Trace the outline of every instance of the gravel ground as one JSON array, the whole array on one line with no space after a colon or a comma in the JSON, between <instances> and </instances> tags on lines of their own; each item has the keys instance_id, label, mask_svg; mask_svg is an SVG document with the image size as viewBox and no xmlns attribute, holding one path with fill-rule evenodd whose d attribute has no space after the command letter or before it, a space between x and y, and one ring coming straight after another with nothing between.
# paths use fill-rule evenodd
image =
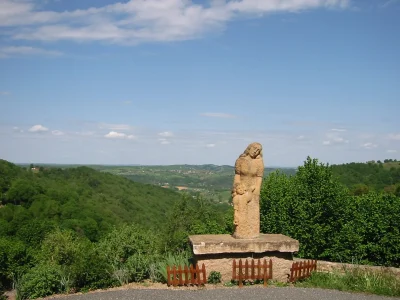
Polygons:
<instances>
[{"instance_id":1,"label":"gravel ground","mask_svg":"<svg viewBox=\"0 0 400 300\"><path fill-rule=\"evenodd\" d=\"M399 300L400 298L396 298L372 295L342 292L336 290L316 289L312 288L274 287L265 288L255 287L245 287L240 289L235 287L233 288L209 289L186 290L178 289L124 289L108 291L94 292L85 294L51 297L46 299L50 299L87 300L99 300L103 299L112 300L173 300L177 299L181 300L224 299L237 300L235 299L258 300L264 299L273 300L285 300L289 299L298 300L387 300L394 299Z\"/></svg>"}]
</instances>

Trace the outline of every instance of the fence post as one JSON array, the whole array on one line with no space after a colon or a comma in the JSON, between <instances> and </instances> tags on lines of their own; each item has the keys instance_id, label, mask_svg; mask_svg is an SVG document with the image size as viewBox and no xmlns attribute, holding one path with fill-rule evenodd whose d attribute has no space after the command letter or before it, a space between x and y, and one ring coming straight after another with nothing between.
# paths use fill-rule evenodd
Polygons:
<instances>
[{"instance_id":1,"label":"fence post","mask_svg":"<svg viewBox=\"0 0 400 300\"><path fill-rule=\"evenodd\" d=\"M251 279L254 280L255 278L255 268L254 259L252 259L251 264Z\"/></svg>"},{"instance_id":2,"label":"fence post","mask_svg":"<svg viewBox=\"0 0 400 300\"><path fill-rule=\"evenodd\" d=\"M184 268L184 272L185 276L184 284L187 285L189 284L189 275L188 268L185 264Z\"/></svg>"},{"instance_id":3,"label":"fence post","mask_svg":"<svg viewBox=\"0 0 400 300\"><path fill-rule=\"evenodd\" d=\"M240 258L239 263L239 286L240 288L243 287L243 281L242 266L242 262Z\"/></svg>"},{"instance_id":4,"label":"fence post","mask_svg":"<svg viewBox=\"0 0 400 300\"><path fill-rule=\"evenodd\" d=\"M171 285L170 276L171 278L170 274L171 276L170 272L170 268L167 264L167 285L170 286Z\"/></svg>"},{"instance_id":5,"label":"fence post","mask_svg":"<svg viewBox=\"0 0 400 300\"><path fill-rule=\"evenodd\" d=\"M233 260L232 272L233 276L232 274L232 280L236 280L237 279L236 272L236 267L237 269L236 264L236 260Z\"/></svg>"},{"instance_id":6,"label":"fence post","mask_svg":"<svg viewBox=\"0 0 400 300\"><path fill-rule=\"evenodd\" d=\"M257 279L260 280L262 279L261 268L261 263L260 259L258 259L257 272Z\"/></svg>"},{"instance_id":7,"label":"fence post","mask_svg":"<svg viewBox=\"0 0 400 300\"><path fill-rule=\"evenodd\" d=\"M270 259L269 266L269 278L272 279L273 277L272 263L272 259Z\"/></svg>"},{"instance_id":8,"label":"fence post","mask_svg":"<svg viewBox=\"0 0 400 300\"><path fill-rule=\"evenodd\" d=\"M202 267L203 280L202 284L206 284L207 280L206 273L206 271L204 263L203 262Z\"/></svg>"},{"instance_id":9,"label":"fence post","mask_svg":"<svg viewBox=\"0 0 400 300\"><path fill-rule=\"evenodd\" d=\"M201 284L200 275L200 269L197 263L196 266L196 281L197 285L200 285Z\"/></svg>"},{"instance_id":10,"label":"fence post","mask_svg":"<svg viewBox=\"0 0 400 300\"><path fill-rule=\"evenodd\" d=\"M172 268L173 274L173 279L172 283L173 281L173 286L176 287L178 282L177 278L175 277L177 277L177 273L176 266L173 266L173 270Z\"/></svg>"},{"instance_id":11,"label":"fence post","mask_svg":"<svg viewBox=\"0 0 400 300\"><path fill-rule=\"evenodd\" d=\"M183 285L182 270L181 266L179 264L178 269L179 283L179 285Z\"/></svg>"},{"instance_id":12,"label":"fence post","mask_svg":"<svg viewBox=\"0 0 400 300\"><path fill-rule=\"evenodd\" d=\"M190 271L191 277L190 275L191 280L191 284L194 285L195 281L194 274L194 269L192 263L190 266Z\"/></svg>"},{"instance_id":13,"label":"fence post","mask_svg":"<svg viewBox=\"0 0 400 300\"><path fill-rule=\"evenodd\" d=\"M264 287L267 286L267 269L268 271L266 259L264 257L263 271L264 269L263 279L263 283Z\"/></svg>"},{"instance_id":14,"label":"fence post","mask_svg":"<svg viewBox=\"0 0 400 300\"><path fill-rule=\"evenodd\" d=\"M248 272L249 266L248 261L246 258L245 265L245 276L244 276L245 278L243 279L247 280L249 279L249 275Z\"/></svg>"}]
</instances>

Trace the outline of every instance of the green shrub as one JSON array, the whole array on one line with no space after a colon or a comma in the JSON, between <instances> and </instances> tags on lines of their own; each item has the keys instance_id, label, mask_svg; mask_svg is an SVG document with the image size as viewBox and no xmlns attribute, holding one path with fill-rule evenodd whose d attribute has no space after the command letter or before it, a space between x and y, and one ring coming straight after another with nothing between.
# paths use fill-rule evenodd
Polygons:
<instances>
[{"instance_id":1,"label":"green shrub","mask_svg":"<svg viewBox=\"0 0 400 300\"><path fill-rule=\"evenodd\" d=\"M216 284L221 282L221 273L216 271L211 271L208 277L207 282L210 284Z\"/></svg>"},{"instance_id":2,"label":"green shrub","mask_svg":"<svg viewBox=\"0 0 400 300\"><path fill-rule=\"evenodd\" d=\"M64 291L61 282L61 271L58 266L50 265L37 265L32 269L22 276L17 288L17 294L19 299L33 299L41 297L44 297Z\"/></svg>"},{"instance_id":3,"label":"green shrub","mask_svg":"<svg viewBox=\"0 0 400 300\"><path fill-rule=\"evenodd\" d=\"M311 277L301 282L296 283L296 286L309 287L316 287L341 290L344 291L363 292L388 296L400 296L400 279L391 273L384 271L376 271L366 270L359 268L355 268L353 269L345 269L344 272L323 273L319 272L314 272Z\"/></svg>"},{"instance_id":4,"label":"green shrub","mask_svg":"<svg viewBox=\"0 0 400 300\"><path fill-rule=\"evenodd\" d=\"M109 274L108 269L109 268L103 256L101 256L95 247L95 245L85 238L78 237L74 232L57 230L48 235L43 242L41 249L37 256L38 264L48 264L58 266L62 273L62 281L66 291L73 288L74 290L103 288L115 285Z\"/></svg>"},{"instance_id":5,"label":"green shrub","mask_svg":"<svg viewBox=\"0 0 400 300\"><path fill-rule=\"evenodd\" d=\"M128 270L129 276L129 281L138 282L150 277L150 257L139 253L131 256L127 259L126 264Z\"/></svg>"},{"instance_id":6,"label":"green shrub","mask_svg":"<svg viewBox=\"0 0 400 300\"><path fill-rule=\"evenodd\" d=\"M99 242L97 250L108 266L108 272L113 279L121 285L125 284L131 281L141 281L150 277L150 264L159 260L160 254L159 250L160 246L159 242L160 240L157 234L151 231L145 230L135 225L125 225L119 228L116 228L106 236Z\"/></svg>"},{"instance_id":7,"label":"green shrub","mask_svg":"<svg viewBox=\"0 0 400 300\"><path fill-rule=\"evenodd\" d=\"M160 260L157 264L157 281L159 281L165 283L167 282L167 266L173 267L174 266L179 267L180 265L183 269L184 266L189 266L189 256L187 252L179 252L175 253L168 253L164 255L163 259Z\"/></svg>"}]
</instances>

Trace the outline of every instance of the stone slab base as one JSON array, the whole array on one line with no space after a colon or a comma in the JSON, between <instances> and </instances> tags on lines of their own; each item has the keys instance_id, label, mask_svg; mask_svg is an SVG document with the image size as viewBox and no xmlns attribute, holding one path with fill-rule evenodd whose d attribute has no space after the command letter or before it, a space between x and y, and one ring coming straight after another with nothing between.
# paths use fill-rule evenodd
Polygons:
<instances>
[{"instance_id":1,"label":"stone slab base","mask_svg":"<svg viewBox=\"0 0 400 300\"><path fill-rule=\"evenodd\" d=\"M255 259L272 259L273 267L273 279L282 282L287 282L290 271L293 261L293 254L299 251L299 242L289 237L279 234L260 234L259 238L249 239L236 239L230 235L224 235L197 235L189 236L190 241L194 255L194 261L200 265L204 263L208 274L212 271L217 271L221 273L223 282L231 281L232 275L232 268L233 260L243 259L241 261Z\"/></svg>"},{"instance_id":2,"label":"stone slab base","mask_svg":"<svg viewBox=\"0 0 400 300\"><path fill-rule=\"evenodd\" d=\"M230 235L226 234L219 235L196 235L188 236L192 247L194 255L227 253L258 253L271 252L275 251L293 253L298 252L299 248L299 242L296 240L281 234L260 234L259 238L249 239L236 239Z\"/></svg>"},{"instance_id":3,"label":"stone slab base","mask_svg":"<svg viewBox=\"0 0 400 300\"><path fill-rule=\"evenodd\" d=\"M287 282L291 267L293 262L291 254L282 255L282 253L276 252L272 252L268 253L256 253L252 255L248 253L247 254L217 255L195 255L194 258L195 262L201 266L204 262L207 273L207 277L211 271L216 271L221 273L222 282L229 282L232 278L232 270L233 260L237 260L242 259L243 263L247 258L251 263L251 259L261 259L261 262L264 258L268 260L272 258L273 269L272 267L273 275L273 280L283 282Z\"/></svg>"}]
</instances>

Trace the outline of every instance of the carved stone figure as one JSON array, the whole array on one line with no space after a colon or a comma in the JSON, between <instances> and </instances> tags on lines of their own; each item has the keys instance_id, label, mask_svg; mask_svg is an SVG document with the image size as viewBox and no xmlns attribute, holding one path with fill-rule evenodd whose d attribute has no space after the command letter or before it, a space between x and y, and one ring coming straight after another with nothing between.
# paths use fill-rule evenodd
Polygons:
<instances>
[{"instance_id":1,"label":"carved stone figure","mask_svg":"<svg viewBox=\"0 0 400 300\"><path fill-rule=\"evenodd\" d=\"M235 229L233 237L241 239L248 239L257 238L260 233L260 213L259 202L261 185L264 171L264 165L262 155L262 146L258 143L251 143L246 149L243 154L240 155L235 164L235 174L232 194L234 209L234 223Z\"/></svg>"}]
</instances>

